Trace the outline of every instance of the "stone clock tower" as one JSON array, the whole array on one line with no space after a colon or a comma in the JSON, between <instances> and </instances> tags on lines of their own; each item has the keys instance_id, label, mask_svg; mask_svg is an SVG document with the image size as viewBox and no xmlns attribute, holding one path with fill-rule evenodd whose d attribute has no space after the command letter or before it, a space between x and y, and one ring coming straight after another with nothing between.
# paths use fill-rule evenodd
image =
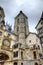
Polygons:
<instances>
[{"instance_id":1,"label":"stone clock tower","mask_svg":"<svg viewBox=\"0 0 43 65\"><path fill-rule=\"evenodd\" d=\"M26 15L21 11L20 12L15 18L14 31L18 36L17 35L17 39L19 42L24 44L25 43L25 39L28 35L29 34L28 23L28 19Z\"/></svg>"}]
</instances>

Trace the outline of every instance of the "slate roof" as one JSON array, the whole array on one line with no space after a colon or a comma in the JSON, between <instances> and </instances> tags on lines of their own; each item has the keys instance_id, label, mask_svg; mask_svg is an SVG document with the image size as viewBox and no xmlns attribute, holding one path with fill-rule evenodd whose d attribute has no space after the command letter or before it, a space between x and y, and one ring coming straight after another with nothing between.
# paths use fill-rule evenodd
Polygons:
<instances>
[{"instance_id":1,"label":"slate roof","mask_svg":"<svg viewBox=\"0 0 43 65\"><path fill-rule=\"evenodd\" d=\"M20 14L22 14L27 18L28 18L21 10L20 12L15 18L16 20L17 16L18 18Z\"/></svg>"}]
</instances>

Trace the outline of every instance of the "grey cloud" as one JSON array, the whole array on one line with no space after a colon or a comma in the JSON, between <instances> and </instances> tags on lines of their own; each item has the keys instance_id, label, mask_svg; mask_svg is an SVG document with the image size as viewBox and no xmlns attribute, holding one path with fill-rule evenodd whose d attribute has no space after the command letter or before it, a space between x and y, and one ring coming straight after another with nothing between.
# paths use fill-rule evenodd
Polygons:
<instances>
[{"instance_id":1,"label":"grey cloud","mask_svg":"<svg viewBox=\"0 0 43 65\"><path fill-rule=\"evenodd\" d=\"M39 20L42 12L43 10L43 5L42 7L43 3L43 0L22 0L23 4L22 4L18 6L18 4L19 4L21 3L16 3L16 0L0 0L0 7L1 5L4 9L6 17L5 16L6 23L7 21L11 24L12 24L13 27L14 25L14 18L19 12L21 10L28 16L28 20L29 24L30 28L29 26L30 30L30 31L34 32L31 30L35 30L33 31L36 32L35 27ZM20 0L18 0L18 1L19 1ZM33 28L32 27L33 25Z\"/></svg>"}]
</instances>

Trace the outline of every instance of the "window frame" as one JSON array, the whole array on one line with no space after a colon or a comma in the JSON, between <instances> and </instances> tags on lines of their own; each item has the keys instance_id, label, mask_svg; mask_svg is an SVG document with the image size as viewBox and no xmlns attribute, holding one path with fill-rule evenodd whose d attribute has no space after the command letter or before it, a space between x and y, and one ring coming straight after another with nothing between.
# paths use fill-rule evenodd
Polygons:
<instances>
[{"instance_id":1,"label":"window frame","mask_svg":"<svg viewBox=\"0 0 43 65\"><path fill-rule=\"evenodd\" d=\"M18 57L18 51L14 51L13 54L13 56L14 58Z\"/></svg>"}]
</instances>

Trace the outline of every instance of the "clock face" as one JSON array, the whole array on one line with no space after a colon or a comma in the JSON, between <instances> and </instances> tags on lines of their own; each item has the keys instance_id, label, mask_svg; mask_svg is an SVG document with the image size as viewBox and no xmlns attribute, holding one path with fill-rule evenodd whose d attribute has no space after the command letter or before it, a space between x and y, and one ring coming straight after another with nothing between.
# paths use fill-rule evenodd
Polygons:
<instances>
[{"instance_id":1,"label":"clock face","mask_svg":"<svg viewBox=\"0 0 43 65\"><path fill-rule=\"evenodd\" d=\"M8 46L10 46L10 41L8 39L4 39L3 41L3 45Z\"/></svg>"}]
</instances>

